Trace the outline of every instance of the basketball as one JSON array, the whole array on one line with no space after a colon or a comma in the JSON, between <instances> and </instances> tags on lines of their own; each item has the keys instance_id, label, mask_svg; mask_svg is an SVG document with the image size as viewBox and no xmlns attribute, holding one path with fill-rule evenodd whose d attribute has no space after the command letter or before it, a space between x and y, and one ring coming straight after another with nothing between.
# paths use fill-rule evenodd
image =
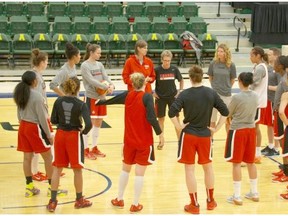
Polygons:
<instances>
[{"instance_id":1,"label":"basketball","mask_svg":"<svg viewBox=\"0 0 288 216\"><path fill-rule=\"evenodd\" d=\"M96 91L99 95L103 95L107 94L108 90L106 90L99 88L96 87L96 89L95 87ZM105 84L108 88L109 87L109 83L105 80L101 81L101 83Z\"/></svg>"}]
</instances>

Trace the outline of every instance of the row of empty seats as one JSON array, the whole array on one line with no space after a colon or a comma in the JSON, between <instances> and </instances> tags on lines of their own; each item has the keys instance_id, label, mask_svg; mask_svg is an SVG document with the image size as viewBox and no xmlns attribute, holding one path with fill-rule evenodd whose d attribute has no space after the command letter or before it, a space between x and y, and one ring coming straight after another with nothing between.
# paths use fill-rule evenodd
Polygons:
<instances>
[{"instance_id":1,"label":"row of empty seats","mask_svg":"<svg viewBox=\"0 0 288 216\"><path fill-rule=\"evenodd\" d=\"M140 34L157 33L163 34L166 33L175 33L179 35L187 30L194 33L195 35L202 34L207 32L207 24L202 17L190 17L188 22L184 17L171 17L171 19L164 17L154 17L151 22L148 17L137 17L131 22L125 17L114 17L110 20L106 17L94 17L92 21L87 17L77 16L72 19L66 16L56 16L53 22L48 22L47 16L32 16L29 23L25 16L14 16L8 17L4 16L0 16L0 33L4 33L12 36L19 33L28 33L33 35L39 33L47 33L52 35L56 33L71 34L77 33L88 34L94 33L105 34L117 33L122 34L136 33Z\"/></svg>"},{"instance_id":2,"label":"row of empty seats","mask_svg":"<svg viewBox=\"0 0 288 216\"><path fill-rule=\"evenodd\" d=\"M194 16L198 16L198 7L195 3L189 2L145 2L128 2L124 3L120 2L48 2L44 3L40 2L0 2L0 13L9 17L17 15L24 15L28 17L35 16L46 15L49 19L53 20L55 16L67 16L71 17L80 16L85 16L92 18L95 16L105 16L109 17L120 16L125 16L131 18L138 16L145 16L151 18L155 16L168 16L166 17L180 16L189 17Z\"/></svg>"},{"instance_id":3,"label":"row of empty seats","mask_svg":"<svg viewBox=\"0 0 288 216\"><path fill-rule=\"evenodd\" d=\"M60 66L61 60L66 60L64 53L65 53L65 46L67 42L70 42L77 46L82 54L85 53L87 42L98 44L102 47L102 62L110 67L114 64L118 65L125 62L126 58L133 53L136 41L140 39L146 40L148 44L148 56L150 56L156 64L160 63L160 54L165 49L171 50L174 56L174 62L178 64L184 64L184 66L189 59L196 62L195 54L195 50L184 50L182 46L182 40L174 33L163 34L155 33L150 33L145 35L133 34L124 35L115 33L110 35L96 34L90 34L88 37L84 34L75 34L71 35L63 34L56 34L51 38L49 34L44 34L40 33L33 36L26 34L15 34L12 40L9 36L0 33L0 55L2 59L8 59L9 66L14 67L18 60L24 59L24 62L28 63L27 59L30 58L32 48L37 48L48 53L50 57L50 62L52 66ZM215 49L217 42L217 38L213 35L205 33L197 37L203 42L202 57L205 58L210 58L214 56Z\"/></svg>"}]
</instances>

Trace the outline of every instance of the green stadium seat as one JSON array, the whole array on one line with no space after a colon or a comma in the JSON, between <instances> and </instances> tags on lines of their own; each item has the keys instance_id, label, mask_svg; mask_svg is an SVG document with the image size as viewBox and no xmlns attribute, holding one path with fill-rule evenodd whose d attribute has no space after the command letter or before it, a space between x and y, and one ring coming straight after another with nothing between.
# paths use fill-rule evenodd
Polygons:
<instances>
[{"instance_id":1,"label":"green stadium seat","mask_svg":"<svg viewBox=\"0 0 288 216\"><path fill-rule=\"evenodd\" d=\"M8 17L1 15L0 18L0 33L9 34L10 34L9 29Z\"/></svg>"},{"instance_id":2,"label":"green stadium seat","mask_svg":"<svg viewBox=\"0 0 288 216\"><path fill-rule=\"evenodd\" d=\"M110 33L125 34L131 33L130 32L130 26L128 21L127 18L122 16L123 17L113 17L111 24L111 28Z\"/></svg>"},{"instance_id":3,"label":"green stadium seat","mask_svg":"<svg viewBox=\"0 0 288 216\"><path fill-rule=\"evenodd\" d=\"M42 2L27 2L26 7L26 14L29 20L33 16L44 16L45 8L45 4Z\"/></svg>"},{"instance_id":4,"label":"green stadium seat","mask_svg":"<svg viewBox=\"0 0 288 216\"><path fill-rule=\"evenodd\" d=\"M5 5L5 3L4 2L0 2L0 12L1 16L6 16Z\"/></svg>"},{"instance_id":5,"label":"green stadium seat","mask_svg":"<svg viewBox=\"0 0 288 216\"><path fill-rule=\"evenodd\" d=\"M79 16L77 17L85 16L85 4L82 2L68 2L67 7L66 14L71 18L75 18L73 17Z\"/></svg>"},{"instance_id":6,"label":"green stadium seat","mask_svg":"<svg viewBox=\"0 0 288 216\"><path fill-rule=\"evenodd\" d=\"M105 4L105 15L106 15L110 18L123 16L123 5L119 2L111 2L107 1Z\"/></svg>"},{"instance_id":7,"label":"green stadium seat","mask_svg":"<svg viewBox=\"0 0 288 216\"><path fill-rule=\"evenodd\" d=\"M92 25L90 21L90 18L86 17L81 17L75 16L77 17L74 17L73 29L73 33L84 34L89 35L91 32Z\"/></svg>"},{"instance_id":8,"label":"green stadium seat","mask_svg":"<svg viewBox=\"0 0 288 216\"><path fill-rule=\"evenodd\" d=\"M184 51L183 52L182 46L180 42L180 40L177 34L173 33L170 33L162 35L163 41L163 45L165 50L169 50L171 51L173 55L172 62L174 64L180 65L182 64Z\"/></svg>"},{"instance_id":9,"label":"green stadium seat","mask_svg":"<svg viewBox=\"0 0 288 216\"><path fill-rule=\"evenodd\" d=\"M179 36L185 31L187 30L187 24L188 24L185 18L185 17L181 16L183 17L172 17L171 20L171 31L169 32L172 32L178 35Z\"/></svg>"},{"instance_id":10,"label":"green stadium seat","mask_svg":"<svg viewBox=\"0 0 288 216\"><path fill-rule=\"evenodd\" d=\"M9 31L11 36L13 36L15 34L24 33L28 33L29 29L29 25L26 16L11 16L10 19L10 29Z\"/></svg>"},{"instance_id":11,"label":"green stadium seat","mask_svg":"<svg viewBox=\"0 0 288 216\"><path fill-rule=\"evenodd\" d=\"M11 44L12 42L10 36L6 34L2 33L0 33L0 59L1 65L6 65L10 67L11 65L11 61L10 63L11 57Z\"/></svg>"},{"instance_id":12,"label":"green stadium seat","mask_svg":"<svg viewBox=\"0 0 288 216\"><path fill-rule=\"evenodd\" d=\"M45 16L33 16L31 17L30 28L30 33L32 36L38 33L45 33L45 34L50 32L50 28L47 17Z\"/></svg>"},{"instance_id":13,"label":"green stadium seat","mask_svg":"<svg viewBox=\"0 0 288 216\"><path fill-rule=\"evenodd\" d=\"M86 46L88 42L88 39L85 34L81 34L77 33L79 34L73 34L71 37L70 42L79 49L80 53L83 54L86 52Z\"/></svg>"},{"instance_id":14,"label":"green stadium seat","mask_svg":"<svg viewBox=\"0 0 288 216\"><path fill-rule=\"evenodd\" d=\"M137 33L143 35L141 34L146 34L151 33L152 29L152 25L148 17L140 17L136 16L134 20L133 27L133 33Z\"/></svg>"},{"instance_id":15,"label":"green stadium seat","mask_svg":"<svg viewBox=\"0 0 288 216\"><path fill-rule=\"evenodd\" d=\"M53 22L55 17L60 16L66 16L67 14L67 4L64 2L49 2L47 6L47 12L48 20Z\"/></svg>"},{"instance_id":16,"label":"green stadium seat","mask_svg":"<svg viewBox=\"0 0 288 216\"><path fill-rule=\"evenodd\" d=\"M67 34L69 35L72 31L72 23L69 17L65 16L56 16L54 20L53 29L53 34L58 33Z\"/></svg>"},{"instance_id":17,"label":"green stadium seat","mask_svg":"<svg viewBox=\"0 0 288 216\"><path fill-rule=\"evenodd\" d=\"M163 2L163 15L167 17L168 18L179 16L180 16L180 7L178 2Z\"/></svg>"},{"instance_id":18,"label":"green stadium seat","mask_svg":"<svg viewBox=\"0 0 288 216\"><path fill-rule=\"evenodd\" d=\"M163 5L159 2L146 2L144 10L144 16L147 16L150 20L151 22L153 19L153 17L158 17L163 15Z\"/></svg>"},{"instance_id":19,"label":"green stadium seat","mask_svg":"<svg viewBox=\"0 0 288 216\"><path fill-rule=\"evenodd\" d=\"M123 35L121 34L113 33L108 36L108 44L109 48L108 61L109 68L111 68L112 65L115 64L118 66L119 66L121 62L124 65L126 58L127 54L127 50L125 45L125 39Z\"/></svg>"},{"instance_id":20,"label":"green stadium seat","mask_svg":"<svg viewBox=\"0 0 288 216\"><path fill-rule=\"evenodd\" d=\"M126 16L129 18L133 18L138 17L143 15L144 8L144 4L141 2L127 2L126 12Z\"/></svg>"},{"instance_id":21,"label":"green stadium seat","mask_svg":"<svg viewBox=\"0 0 288 216\"><path fill-rule=\"evenodd\" d=\"M199 8L195 3L191 2L182 2L180 8L180 16L184 16L187 20L188 19L191 17L197 17L198 15L198 10Z\"/></svg>"},{"instance_id":22,"label":"green stadium seat","mask_svg":"<svg viewBox=\"0 0 288 216\"><path fill-rule=\"evenodd\" d=\"M202 44L203 44L201 56L201 61L203 64L207 63L209 64L213 58L214 58L218 41L216 35L208 33L204 33L206 34L202 34L198 35L198 39L201 40Z\"/></svg>"},{"instance_id":23,"label":"green stadium seat","mask_svg":"<svg viewBox=\"0 0 288 216\"><path fill-rule=\"evenodd\" d=\"M26 15L25 12L25 3L17 2L5 2L4 9L5 7L5 12L7 17L15 16L19 16Z\"/></svg>"},{"instance_id":24,"label":"green stadium seat","mask_svg":"<svg viewBox=\"0 0 288 216\"><path fill-rule=\"evenodd\" d=\"M135 53L135 44L138 40L143 39L141 35L137 33L132 33L134 34L128 34L126 40L127 56L128 57L130 55Z\"/></svg>"},{"instance_id":25,"label":"green stadium seat","mask_svg":"<svg viewBox=\"0 0 288 216\"><path fill-rule=\"evenodd\" d=\"M163 34L170 33L170 23L169 23L167 18L165 17L155 17L153 18L152 27L153 25L152 30L152 32L155 33Z\"/></svg>"},{"instance_id":26,"label":"green stadium seat","mask_svg":"<svg viewBox=\"0 0 288 216\"><path fill-rule=\"evenodd\" d=\"M98 17L105 16L105 8L103 3L101 2L86 2L86 13L85 11L86 16L87 16L91 19L95 18L93 17Z\"/></svg>"},{"instance_id":27,"label":"green stadium seat","mask_svg":"<svg viewBox=\"0 0 288 216\"><path fill-rule=\"evenodd\" d=\"M189 22L187 26L187 30L191 32L197 36L200 34L208 33L207 32L207 25L208 25L204 20L202 17L190 17Z\"/></svg>"},{"instance_id":28,"label":"green stadium seat","mask_svg":"<svg viewBox=\"0 0 288 216\"><path fill-rule=\"evenodd\" d=\"M161 60L161 57L160 57L163 50L163 39L161 35L162 34L156 33L149 33L146 38L146 39L148 46L148 55L153 61L153 63L157 65L160 64Z\"/></svg>"},{"instance_id":29,"label":"green stadium seat","mask_svg":"<svg viewBox=\"0 0 288 216\"><path fill-rule=\"evenodd\" d=\"M23 65L29 65L30 67L30 62L29 60L31 56L31 51L33 47L33 42L31 36L28 34L21 33L19 34L15 34L12 41L12 65L13 69L16 65L16 64Z\"/></svg>"},{"instance_id":30,"label":"green stadium seat","mask_svg":"<svg viewBox=\"0 0 288 216\"><path fill-rule=\"evenodd\" d=\"M91 33L92 32L94 33L106 35L109 34L110 30L110 23L107 17L105 17L97 16L93 18L92 27Z\"/></svg>"},{"instance_id":31,"label":"green stadium seat","mask_svg":"<svg viewBox=\"0 0 288 216\"><path fill-rule=\"evenodd\" d=\"M52 41L54 45L54 51L55 49L54 56L54 66L60 67L58 66L62 65L60 64L66 61L65 51L66 47L66 43L71 41L69 35L60 33L57 33L53 35Z\"/></svg>"}]
</instances>

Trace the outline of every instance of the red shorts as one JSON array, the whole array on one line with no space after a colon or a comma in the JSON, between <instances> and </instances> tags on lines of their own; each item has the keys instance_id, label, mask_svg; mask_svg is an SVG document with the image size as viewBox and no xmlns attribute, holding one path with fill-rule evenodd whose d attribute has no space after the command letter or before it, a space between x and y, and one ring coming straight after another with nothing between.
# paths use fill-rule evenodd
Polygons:
<instances>
[{"instance_id":1,"label":"red shorts","mask_svg":"<svg viewBox=\"0 0 288 216\"><path fill-rule=\"evenodd\" d=\"M107 116L107 110L106 105L99 105L97 106L95 105L96 99L94 99L86 97L85 100L87 101L85 101L90 111L90 114L91 118L103 118Z\"/></svg>"},{"instance_id":2,"label":"red shorts","mask_svg":"<svg viewBox=\"0 0 288 216\"><path fill-rule=\"evenodd\" d=\"M190 134L184 133L184 131L181 135L178 147L178 162L186 164L195 164L195 158L196 152L198 155L198 164L206 164L211 162L212 160L212 146L211 137L201 137Z\"/></svg>"},{"instance_id":3,"label":"red shorts","mask_svg":"<svg viewBox=\"0 0 288 216\"><path fill-rule=\"evenodd\" d=\"M280 117L279 118L279 113L276 111L274 111L274 139L279 140L281 140L284 136L284 125Z\"/></svg>"},{"instance_id":4,"label":"red shorts","mask_svg":"<svg viewBox=\"0 0 288 216\"><path fill-rule=\"evenodd\" d=\"M22 120L21 120L18 131L18 144L17 149L18 151L27 152L31 152L40 153L45 152L49 150L51 146L47 137L45 133L39 124L29 122Z\"/></svg>"},{"instance_id":5,"label":"red shorts","mask_svg":"<svg viewBox=\"0 0 288 216\"><path fill-rule=\"evenodd\" d=\"M152 145L142 149L138 149L132 146L129 146L124 144L123 149L123 161L124 163L130 165L135 164L144 165L142 166L150 165L155 162L154 147L153 145Z\"/></svg>"},{"instance_id":6,"label":"red shorts","mask_svg":"<svg viewBox=\"0 0 288 216\"><path fill-rule=\"evenodd\" d=\"M83 168L84 164L84 145L79 131L66 131L58 129L57 130L55 135L54 146L54 157L52 165L56 167L68 167L70 163L71 168Z\"/></svg>"},{"instance_id":7,"label":"red shorts","mask_svg":"<svg viewBox=\"0 0 288 216\"><path fill-rule=\"evenodd\" d=\"M224 156L227 161L235 163L241 163L242 161L248 163L254 163L256 147L256 129L254 128L242 128L244 129L233 130L229 130L227 136L225 150L225 154Z\"/></svg>"},{"instance_id":8,"label":"red shorts","mask_svg":"<svg viewBox=\"0 0 288 216\"><path fill-rule=\"evenodd\" d=\"M284 134L284 142L281 143L282 151L282 157L288 157L288 127L286 126Z\"/></svg>"},{"instance_id":9,"label":"red shorts","mask_svg":"<svg viewBox=\"0 0 288 216\"><path fill-rule=\"evenodd\" d=\"M258 108L257 111L255 119L255 123L273 127L273 115L272 102L268 100L267 102L267 106L264 108Z\"/></svg>"}]
</instances>

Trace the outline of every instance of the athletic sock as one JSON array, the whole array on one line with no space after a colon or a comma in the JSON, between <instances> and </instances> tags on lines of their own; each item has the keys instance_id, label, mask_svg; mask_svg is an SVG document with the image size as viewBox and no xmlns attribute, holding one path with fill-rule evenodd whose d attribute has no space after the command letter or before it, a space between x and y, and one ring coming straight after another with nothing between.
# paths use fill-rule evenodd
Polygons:
<instances>
[{"instance_id":1,"label":"athletic sock","mask_svg":"<svg viewBox=\"0 0 288 216\"><path fill-rule=\"evenodd\" d=\"M134 191L134 205L136 205L136 207L139 203L140 196L142 191L144 181L144 177L142 176L135 176Z\"/></svg>"}]
</instances>

